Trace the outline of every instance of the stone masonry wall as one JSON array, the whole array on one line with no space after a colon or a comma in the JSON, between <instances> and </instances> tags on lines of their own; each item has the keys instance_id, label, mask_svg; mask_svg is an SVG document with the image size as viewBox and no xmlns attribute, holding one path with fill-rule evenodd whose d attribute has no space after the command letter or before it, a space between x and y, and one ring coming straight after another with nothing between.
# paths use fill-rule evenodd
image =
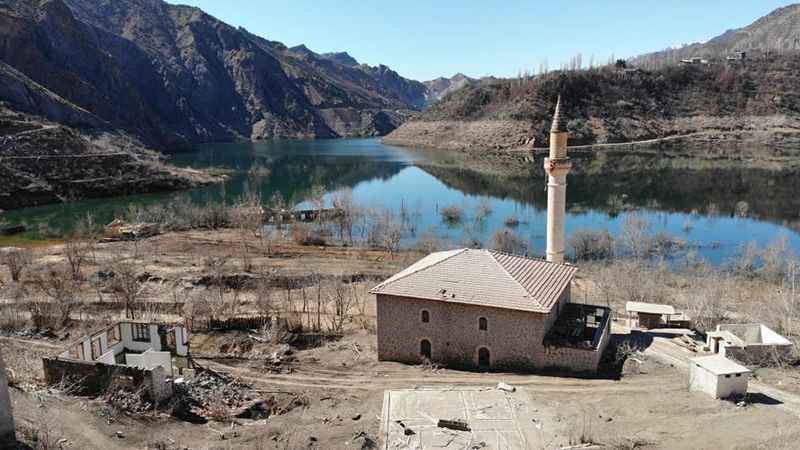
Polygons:
<instances>
[{"instance_id":1,"label":"stone masonry wall","mask_svg":"<svg viewBox=\"0 0 800 450\"><path fill-rule=\"evenodd\" d=\"M43 358L43 364L45 379L48 385L58 384L63 380L74 384L75 393L81 395L98 395L104 392L116 375L132 377L134 385L144 384L151 395L151 399L158 402L168 398L172 395L172 385L166 381L166 372L162 369L150 371L126 366L71 360L60 358Z\"/></svg>"},{"instance_id":2,"label":"stone masonry wall","mask_svg":"<svg viewBox=\"0 0 800 450\"><path fill-rule=\"evenodd\" d=\"M453 367L476 368L478 349L484 347L489 350L492 369L529 370L546 367L550 360L545 353L543 339L555 316L523 311L400 297L377 294L378 358L383 361L395 361L413 364L421 362L420 343L424 338L432 343L432 360ZM479 330L478 323L480 316L488 319L488 331ZM428 310L431 320L427 324L421 321L422 310ZM554 312L559 310L559 305L555 305ZM566 300L568 293L562 300Z\"/></svg>"}]
</instances>

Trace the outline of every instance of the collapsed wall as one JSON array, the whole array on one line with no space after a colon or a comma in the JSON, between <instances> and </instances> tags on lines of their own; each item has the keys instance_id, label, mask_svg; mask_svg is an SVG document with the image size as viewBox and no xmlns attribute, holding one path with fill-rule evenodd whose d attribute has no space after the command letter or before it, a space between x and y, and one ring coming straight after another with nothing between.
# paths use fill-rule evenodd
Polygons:
<instances>
[{"instance_id":1,"label":"collapsed wall","mask_svg":"<svg viewBox=\"0 0 800 450\"><path fill-rule=\"evenodd\" d=\"M5 364L1 353L0 356L0 447L5 443L15 442L15 428L11 406L11 401L8 388L8 379Z\"/></svg>"}]
</instances>

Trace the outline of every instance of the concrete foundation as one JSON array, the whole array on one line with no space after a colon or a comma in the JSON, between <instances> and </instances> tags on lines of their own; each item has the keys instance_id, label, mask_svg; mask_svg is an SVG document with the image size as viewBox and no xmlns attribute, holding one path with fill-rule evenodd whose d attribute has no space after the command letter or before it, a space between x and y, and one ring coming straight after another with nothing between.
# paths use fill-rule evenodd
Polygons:
<instances>
[{"instance_id":1,"label":"concrete foundation","mask_svg":"<svg viewBox=\"0 0 800 450\"><path fill-rule=\"evenodd\" d=\"M8 444L15 441L15 426L12 411L11 401L8 389L8 379L5 364L0 353L0 448L5 448L3 444Z\"/></svg>"},{"instance_id":2,"label":"concrete foundation","mask_svg":"<svg viewBox=\"0 0 800 450\"><path fill-rule=\"evenodd\" d=\"M444 389L425 388L416 390L394 390L385 392L381 424L382 449L412 448L421 450L432 449L460 449L471 448L512 450L517 449L544 448L540 432L533 427L529 412L533 410L526 395L520 392L510 393L490 388L454 388ZM439 419L463 421L468 425L470 431L460 431L437 427Z\"/></svg>"}]
</instances>

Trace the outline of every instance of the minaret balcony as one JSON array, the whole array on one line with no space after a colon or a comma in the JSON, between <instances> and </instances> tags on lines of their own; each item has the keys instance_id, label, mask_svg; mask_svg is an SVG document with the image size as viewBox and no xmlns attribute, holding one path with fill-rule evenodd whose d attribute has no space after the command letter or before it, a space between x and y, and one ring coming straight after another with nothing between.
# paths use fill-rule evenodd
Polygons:
<instances>
[{"instance_id":1,"label":"minaret balcony","mask_svg":"<svg viewBox=\"0 0 800 450\"><path fill-rule=\"evenodd\" d=\"M544 158L544 168L547 174L551 176L560 176L568 174L572 168L572 164L569 158L558 159Z\"/></svg>"}]
</instances>

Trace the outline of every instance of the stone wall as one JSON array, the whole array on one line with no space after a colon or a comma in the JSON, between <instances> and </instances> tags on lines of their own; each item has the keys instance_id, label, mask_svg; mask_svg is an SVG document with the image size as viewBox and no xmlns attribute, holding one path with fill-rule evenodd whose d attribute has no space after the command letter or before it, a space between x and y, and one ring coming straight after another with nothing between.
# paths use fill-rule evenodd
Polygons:
<instances>
[{"instance_id":1,"label":"stone wall","mask_svg":"<svg viewBox=\"0 0 800 450\"><path fill-rule=\"evenodd\" d=\"M602 333L595 349L590 349L556 346L549 346L545 347L544 367L571 371L592 373L596 372L605 351L610 341L611 335L610 326L611 322L610 317L606 320Z\"/></svg>"},{"instance_id":2,"label":"stone wall","mask_svg":"<svg viewBox=\"0 0 800 450\"><path fill-rule=\"evenodd\" d=\"M11 401L8 388L8 382L5 364L0 353L0 448L4 448L3 443L15 442L15 428L12 411Z\"/></svg>"},{"instance_id":3,"label":"stone wall","mask_svg":"<svg viewBox=\"0 0 800 450\"><path fill-rule=\"evenodd\" d=\"M74 384L74 393L81 395L98 395L103 393L108 387L115 377L130 377L135 385L145 385L152 399L157 402L162 401L172 395L172 385L166 379L166 370L159 368L152 370L144 370L133 367L106 364L57 358L43 358L43 365L46 383L52 385L64 382Z\"/></svg>"},{"instance_id":4,"label":"stone wall","mask_svg":"<svg viewBox=\"0 0 800 450\"><path fill-rule=\"evenodd\" d=\"M413 364L421 363L421 342L424 338L431 342L432 351L431 360L452 367L474 368L478 366L477 356L479 348L484 347L489 350L492 369L531 370L548 366L550 359L545 353L543 340L556 314L544 314L506 309L400 297L377 294L378 358L383 361L395 361ZM478 322L481 317L488 319L488 327L486 331L479 330ZM431 321L425 324L421 320L422 310L427 310ZM560 310L560 304L554 307L554 312ZM567 301L566 293L562 301Z\"/></svg>"}]
</instances>

